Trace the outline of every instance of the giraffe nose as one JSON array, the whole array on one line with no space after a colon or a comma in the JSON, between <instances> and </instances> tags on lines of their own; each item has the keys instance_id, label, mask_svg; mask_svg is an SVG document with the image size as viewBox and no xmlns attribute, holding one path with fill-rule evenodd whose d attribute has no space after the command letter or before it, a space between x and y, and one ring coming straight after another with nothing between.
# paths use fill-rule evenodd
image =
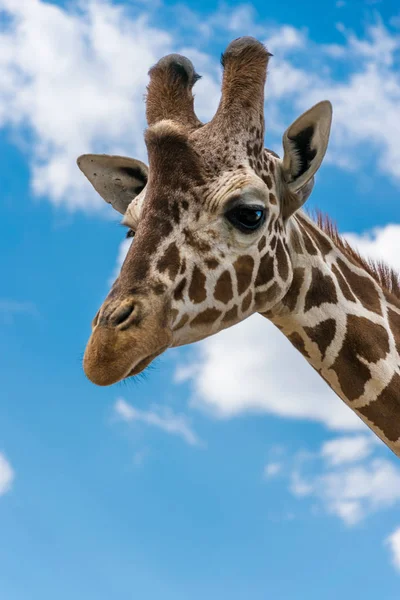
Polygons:
<instances>
[{"instance_id":1,"label":"giraffe nose","mask_svg":"<svg viewBox=\"0 0 400 600\"><path fill-rule=\"evenodd\" d=\"M110 316L110 324L117 326L122 325L127 322L129 318L132 314L135 309L135 304L132 302L116 309Z\"/></svg>"},{"instance_id":2,"label":"giraffe nose","mask_svg":"<svg viewBox=\"0 0 400 600\"><path fill-rule=\"evenodd\" d=\"M100 325L104 325L122 330L126 329L132 325L137 325L141 321L143 314L141 302L137 300L130 299L116 305L106 307L101 311L97 319L96 323Z\"/></svg>"}]
</instances>

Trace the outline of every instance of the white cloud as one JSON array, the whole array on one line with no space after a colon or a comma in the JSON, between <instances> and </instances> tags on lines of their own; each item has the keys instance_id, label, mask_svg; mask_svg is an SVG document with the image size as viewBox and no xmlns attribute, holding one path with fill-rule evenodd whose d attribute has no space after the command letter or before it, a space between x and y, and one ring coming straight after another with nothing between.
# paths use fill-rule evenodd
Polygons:
<instances>
[{"instance_id":1,"label":"white cloud","mask_svg":"<svg viewBox=\"0 0 400 600\"><path fill-rule=\"evenodd\" d=\"M126 422L134 420L136 415L136 410L122 398L119 398L116 402L114 406L114 410L116 415L121 419Z\"/></svg>"},{"instance_id":2,"label":"white cloud","mask_svg":"<svg viewBox=\"0 0 400 600\"><path fill-rule=\"evenodd\" d=\"M133 19L122 7L100 0L72 4L68 10L39 0L12 1L0 0L0 9L5 10L7 18L2 21L0 68L0 125L12 125L23 131L28 127L32 141L30 148L34 192L47 196L57 204L64 201L69 208L95 208L103 206L91 191L75 164L77 155L92 150L128 153L144 156L143 130L144 126L144 111L143 96L148 79L147 70L158 58L172 49L172 39L168 33L149 24L144 14Z\"/></svg>"},{"instance_id":3,"label":"white cloud","mask_svg":"<svg viewBox=\"0 0 400 600\"><path fill-rule=\"evenodd\" d=\"M313 492L325 502L328 511L338 516L349 525L355 524L371 513L381 509L392 507L400 501L400 470L387 460L379 459L374 459L370 464L353 466L340 472L331 472L323 475L312 483Z\"/></svg>"},{"instance_id":4,"label":"white cloud","mask_svg":"<svg viewBox=\"0 0 400 600\"><path fill-rule=\"evenodd\" d=\"M299 30L292 26L288 25L284 25L278 28L277 28L266 38L265 43L268 49L274 53L274 56L286 54L290 50L297 50L305 47L307 43L307 39L306 35L303 31Z\"/></svg>"},{"instance_id":5,"label":"white cloud","mask_svg":"<svg viewBox=\"0 0 400 600\"><path fill-rule=\"evenodd\" d=\"M372 230L361 234L349 233L344 234L344 236L354 248L358 249L361 255L377 260L381 260L385 262L394 269L400 272L400 225L393 224L389 224L384 227L376 228Z\"/></svg>"},{"instance_id":6,"label":"white cloud","mask_svg":"<svg viewBox=\"0 0 400 600\"><path fill-rule=\"evenodd\" d=\"M288 467L289 477L289 488L292 494L299 498L309 498L315 501L318 508L341 519L348 526L355 525L373 513L390 508L400 503L400 470L393 461L376 455L370 456L373 451L383 449L383 445L377 443L368 436L345 436L325 442L317 453L301 452L292 458L292 466Z\"/></svg>"},{"instance_id":7,"label":"white cloud","mask_svg":"<svg viewBox=\"0 0 400 600\"><path fill-rule=\"evenodd\" d=\"M0 496L5 494L11 489L13 481L15 476L14 471L11 465L8 461L3 453L0 453Z\"/></svg>"},{"instance_id":8,"label":"white cloud","mask_svg":"<svg viewBox=\"0 0 400 600\"><path fill-rule=\"evenodd\" d=\"M145 160L143 132L145 126L143 96L148 80L147 71L161 56L173 51L184 52L192 59L204 78L196 85L196 107L201 119L208 120L218 104L220 71L216 55L208 50L210 39L218 39L222 45L227 43L241 30L265 40L274 54L267 86L267 127L270 141L279 141L284 128L301 110L326 97L334 103L334 123L328 161L344 168L363 164L366 151L382 172L400 181L400 123L398 117L400 82L398 59L400 44L399 36L379 22L367 29L363 37L358 37L342 28L343 42L332 46L317 45L304 32L284 23L274 27L261 21L249 5L241 5L235 9L223 4L217 12L200 16L188 10L177 9L174 36L156 20L159 13L142 2L133 9L102 0L74 1L65 8L39 0L0 0L0 8L5 16L0 25L0 127L11 127L29 155L34 192L70 209L101 210L103 205L75 165L76 156L87 151L129 154ZM196 49L186 42L196 36Z\"/></svg>"},{"instance_id":9,"label":"white cloud","mask_svg":"<svg viewBox=\"0 0 400 600\"><path fill-rule=\"evenodd\" d=\"M264 471L264 476L268 479L270 479L276 477L282 470L283 466L281 463L277 462L270 462L265 466Z\"/></svg>"},{"instance_id":10,"label":"white cloud","mask_svg":"<svg viewBox=\"0 0 400 600\"><path fill-rule=\"evenodd\" d=\"M400 572L400 526L387 538L386 542L389 546L392 556L392 561L395 568Z\"/></svg>"},{"instance_id":11,"label":"white cloud","mask_svg":"<svg viewBox=\"0 0 400 600\"><path fill-rule=\"evenodd\" d=\"M398 182L400 178L400 156L398 107L400 98L399 52L400 46L400 37L387 29L379 22L368 28L364 39L359 38L343 29L345 40L343 54L337 53L338 65L341 58L346 59L350 68L348 74L341 80L335 80L329 75L323 75L321 71L314 80L312 88L303 94L299 94L297 105L305 108L323 98L328 98L332 102L334 109L332 136L328 158L332 162L344 167L348 164L353 168L362 165L366 159L366 153L376 163L380 171ZM357 146L359 155L356 163L353 151Z\"/></svg>"},{"instance_id":12,"label":"white cloud","mask_svg":"<svg viewBox=\"0 0 400 600\"><path fill-rule=\"evenodd\" d=\"M341 464L360 461L368 457L372 453L375 443L373 436L366 436L360 435L358 436L350 436L332 439L324 443L321 449L321 454L328 464L332 466L336 466Z\"/></svg>"},{"instance_id":13,"label":"white cloud","mask_svg":"<svg viewBox=\"0 0 400 600\"><path fill-rule=\"evenodd\" d=\"M176 414L167 406L162 406L154 405L149 411L145 411L137 409L127 402L122 398L118 398L114 406L114 412L120 419L126 422L141 422L145 424L159 429L167 433L181 437L186 442L190 445L197 446L202 444L196 433L192 430L190 420L184 415Z\"/></svg>"}]
</instances>

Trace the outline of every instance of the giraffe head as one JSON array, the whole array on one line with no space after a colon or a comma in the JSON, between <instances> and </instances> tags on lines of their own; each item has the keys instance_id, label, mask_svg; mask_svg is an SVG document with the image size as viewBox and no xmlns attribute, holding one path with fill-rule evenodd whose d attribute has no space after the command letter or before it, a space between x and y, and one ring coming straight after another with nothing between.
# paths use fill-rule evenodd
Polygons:
<instances>
[{"instance_id":1,"label":"giraffe head","mask_svg":"<svg viewBox=\"0 0 400 600\"><path fill-rule=\"evenodd\" d=\"M198 77L190 61L179 55L167 55L151 69L146 104L147 129L145 133L150 168L138 160L116 156L84 155L78 159L79 167L102 197L123 215L123 221L134 238L118 277L92 323L92 332L84 357L84 369L90 380L99 385L108 385L138 373L169 347L187 344L209 336L246 318L255 312L267 312L282 299L291 284L292 274L286 225L311 192L314 174L320 165L326 150L331 122L330 102L322 102L305 113L290 126L283 136L284 160L264 148L264 88L269 54L263 45L253 38L245 37L233 41L222 56L223 76L221 100L214 118L203 126L194 113L192 88Z\"/></svg>"}]
</instances>

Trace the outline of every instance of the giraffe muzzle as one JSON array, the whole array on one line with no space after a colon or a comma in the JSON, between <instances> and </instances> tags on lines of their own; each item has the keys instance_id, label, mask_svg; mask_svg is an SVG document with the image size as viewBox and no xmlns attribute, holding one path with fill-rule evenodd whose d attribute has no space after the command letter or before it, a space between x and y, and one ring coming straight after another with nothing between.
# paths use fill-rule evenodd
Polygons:
<instances>
[{"instance_id":1,"label":"giraffe muzzle","mask_svg":"<svg viewBox=\"0 0 400 600\"><path fill-rule=\"evenodd\" d=\"M83 368L86 375L91 382L100 386L107 386L140 373L158 356L162 353L171 345L172 335L170 328L165 326L160 317L159 311L145 310L144 303L133 299L129 299L119 303L105 303L93 321L93 330L86 347L83 362Z\"/></svg>"}]
</instances>

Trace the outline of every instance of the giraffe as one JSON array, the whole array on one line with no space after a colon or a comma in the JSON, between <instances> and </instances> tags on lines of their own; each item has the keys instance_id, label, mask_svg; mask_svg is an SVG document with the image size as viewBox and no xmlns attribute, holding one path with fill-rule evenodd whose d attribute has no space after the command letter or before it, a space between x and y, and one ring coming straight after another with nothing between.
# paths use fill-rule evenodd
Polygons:
<instances>
[{"instance_id":1,"label":"giraffe","mask_svg":"<svg viewBox=\"0 0 400 600\"><path fill-rule=\"evenodd\" d=\"M248 36L232 41L222 56L223 76L220 103L213 119L204 125L194 112L193 86L199 77L189 59L175 54L164 57L150 69L146 101L148 168L143 162L126 157L86 154L78 158L78 166L100 195L118 211L133 240L119 274L94 319L83 362L85 374L95 384L105 386L140 373L165 349L192 343L230 327L257 312L274 323L334 391L396 455L400 456L400 287L398 277L385 266L367 262L341 238L327 218L311 219L302 209L314 186L314 176L326 153L333 112L329 101L321 101L295 120L283 135L283 158L264 147L264 90L270 54L262 43Z\"/></svg>"}]
</instances>

